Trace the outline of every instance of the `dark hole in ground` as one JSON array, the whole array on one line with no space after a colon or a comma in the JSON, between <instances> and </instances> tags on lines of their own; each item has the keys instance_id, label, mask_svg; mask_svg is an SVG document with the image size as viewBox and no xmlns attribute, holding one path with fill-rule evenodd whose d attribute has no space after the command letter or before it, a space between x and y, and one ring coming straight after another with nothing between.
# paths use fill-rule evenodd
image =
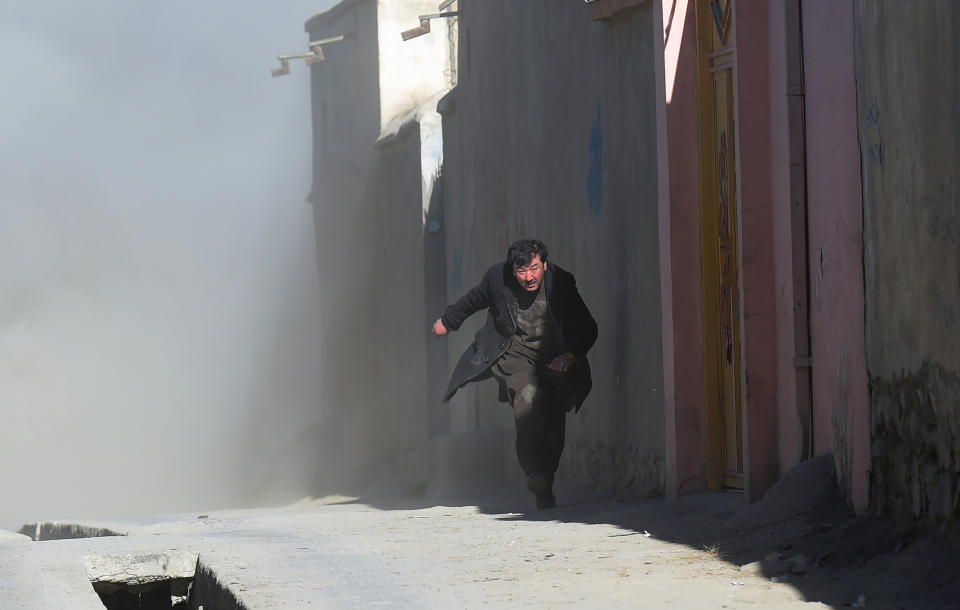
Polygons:
<instances>
[{"instance_id":1,"label":"dark hole in ground","mask_svg":"<svg viewBox=\"0 0 960 610\"><path fill-rule=\"evenodd\" d=\"M109 610L167 610L171 609L184 610L188 608L189 590L189 585L182 595L174 595L174 581L155 582L133 590L125 588L116 590L111 593L98 590L98 586L94 586L104 605Z\"/></svg>"},{"instance_id":2,"label":"dark hole in ground","mask_svg":"<svg viewBox=\"0 0 960 610\"><path fill-rule=\"evenodd\" d=\"M96 556L83 557L87 573L94 589L108 610L184 610L190 607L190 596L196 574L198 554L194 552L172 552L132 555Z\"/></svg>"}]
</instances>

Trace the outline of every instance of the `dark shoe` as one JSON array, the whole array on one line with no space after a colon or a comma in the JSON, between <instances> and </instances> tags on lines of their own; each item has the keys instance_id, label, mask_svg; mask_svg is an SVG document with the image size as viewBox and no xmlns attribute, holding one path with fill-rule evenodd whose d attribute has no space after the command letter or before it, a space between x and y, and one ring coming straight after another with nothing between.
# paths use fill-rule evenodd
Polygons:
<instances>
[{"instance_id":1,"label":"dark shoe","mask_svg":"<svg viewBox=\"0 0 960 610\"><path fill-rule=\"evenodd\" d=\"M547 476L541 472L533 472L527 476L527 489L539 498L542 495L550 493L552 485Z\"/></svg>"},{"instance_id":2,"label":"dark shoe","mask_svg":"<svg viewBox=\"0 0 960 610\"><path fill-rule=\"evenodd\" d=\"M548 492L544 494L537 495L536 500L536 508L539 510L553 508L557 506L556 500L552 492Z\"/></svg>"},{"instance_id":3,"label":"dark shoe","mask_svg":"<svg viewBox=\"0 0 960 610\"><path fill-rule=\"evenodd\" d=\"M556 507L556 501L552 491L552 481L550 477L540 472L534 472L527 476L527 489L536 496L536 509L543 509Z\"/></svg>"}]
</instances>

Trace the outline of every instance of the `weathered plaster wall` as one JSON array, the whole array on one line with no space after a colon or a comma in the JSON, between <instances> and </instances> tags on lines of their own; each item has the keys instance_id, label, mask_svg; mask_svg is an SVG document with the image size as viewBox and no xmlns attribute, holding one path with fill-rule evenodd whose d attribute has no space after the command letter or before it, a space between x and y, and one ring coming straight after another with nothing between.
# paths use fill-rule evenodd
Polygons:
<instances>
[{"instance_id":1,"label":"weathered plaster wall","mask_svg":"<svg viewBox=\"0 0 960 610\"><path fill-rule=\"evenodd\" d=\"M797 284L795 276L795 253L798 245L805 254L806 245L802 235L794 235L794 204L791 200L791 135L789 127L789 113L787 68L789 57L786 36L787 21L786 2L771 4L768 19L771 34L781 33L780 37L771 35L769 56L770 74L770 148L773 211L773 230L777 237L775 242L774 265L777 291L776 324L777 406L779 469L782 473L799 462L805 450L804 433L804 420L798 411L797 372L792 361L796 355L795 326L795 312L798 305Z\"/></svg>"},{"instance_id":2,"label":"weathered plaster wall","mask_svg":"<svg viewBox=\"0 0 960 610\"><path fill-rule=\"evenodd\" d=\"M663 493L664 425L657 212L658 190L654 25L650 3L620 14L609 22L591 22L584 2L486 0L461 3L459 82L444 117L445 161L444 227L446 232L448 296L451 301L461 296L490 264L503 260L508 244L522 236L536 236L547 242L553 261L572 271L600 326L600 338L590 355L595 389L580 414L568 418L567 446L558 477L559 489L641 496ZM495 402L494 384L487 382L458 393L451 407L453 433L499 429L510 477L520 476L513 455L511 411ZM484 316L477 315L450 339L450 355L455 359L468 344Z\"/></svg>"},{"instance_id":3,"label":"weathered plaster wall","mask_svg":"<svg viewBox=\"0 0 960 610\"><path fill-rule=\"evenodd\" d=\"M378 383L383 387L385 399L380 405L379 446L392 454L397 476L422 485L426 482L427 411L426 380L426 339L423 294L423 228L421 206L420 124L414 119L401 131L380 143L378 181L380 186L379 209L380 222L379 233L368 244L378 252L381 293L390 297L377 299L380 318L388 332L383 333L378 349L391 356Z\"/></svg>"},{"instance_id":4,"label":"weathered plaster wall","mask_svg":"<svg viewBox=\"0 0 960 610\"><path fill-rule=\"evenodd\" d=\"M305 27L312 41L343 34L345 40L324 46L326 60L310 67L314 144L314 193L317 199L323 199L323 209L332 210L337 195L353 193L361 189L372 166L375 153L373 145L380 132L380 100L377 4L375 0L348 0L309 20Z\"/></svg>"},{"instance_id":5,"label":"weathered plaster wall","mask_svg":"<svg viewBox=\"0 0 960 610\"><path fill-rule=\"evenodd\" d=\"M404 43L399 32L419 25L418 14L436 12L437 2L388 2L381 0L345 0L305 24L311 40L343 35L345 40L325 46L326 60L311 67L311 97L314 131L314 186L311 194L318 247L318 270L321 280L321 391L325 416L322 436L317 434L318 460L335 464L327 469L341 472L337 484L392 485L405 492L426 484L427 442L431 427L447 426L442 416L437 424L436 384L428 375L428 363L440 358L426 345L426 303L436 302L424 277L431 266L426 253L437 250L426 223L442 153L440 119L434 108L450 74L445 22L440 20L442 36L426 36Z\"/></svg>"},{"instance_id":6,"label":"weathered plaster wall","mask_svg":"<svg viewBox=\"0 0 960 610\"><path fill-rule=\"evenodd\" d=\"M660 14L662 57L658 58L657 67L663 70L662 77L658 76L658 125L660 129L659 172L660 204L659 208L662 302L666 443L666 492L668 496L706 488L706 428L704 402L702 324L701 316L697 131L696 19L694 2L687 0L653 3Z\"/></svg>"},{"instance_id":7,"label":"weathered plaster wall","mask_svg":"<svg viewBox=\"0 0 960 610\"><path fill-rule=\"evenodd\" d=\"M437 211L440 207L442 152L442 124L436 108L441 92L429 98L413 111L394 120L379 140L377 173L379 233L368 242L378 253L378 289L387 297L378 299L380 327L383 331L377 348L389 357L377 382L385 398L377 405L379 425L375 427L377 446L391 459L384 466L403 490L422 489L434 475L429 468L429 440L448 429L448 408L440 402L446 379L446 344L428 336L434 310L443 305L446 295L437 293L443 288L443 252Z\"/></svg>"},{"instance_id":8,"label":"weathered plaster wall","mask_svg":"<svg viewBox=\"0 0 960 610\"><path fill-rule=\"evenodd\" d=\"M908 3L891 0L855 0L858 119L863 180L867 364L869 372L873 463L871 478L872 498L879 509L905 517L938 521L956 518L960 496L960 328L960 193L957 188L960 165L960 111L958 107L960 6L948 0Z\"/></svg>"},{"instance_id":9,"label":"weathered plaster wall","mask_svg":"<svg viewBox=\"0 0 960 610\"><path fill-rule=\"evenodd\" d=\"M400 33L419 26L419 15L434 14L438 12L439 0L377 0L378 16L380 83L380 125L382 129L395 118L412 110L428 97L449 86L447 18L431 20L431 33L406 41L402 40Z\"/></svg>"},{"instance_id":10,"label":"weathered plaster wall","mask_svg":"<svg viewBox=\"0 0 960 610\"><path fill-rule=\"evenodd\" d=\"M866 510L869 498L870 438L864 323L862 201L857 135L857 95L854 77L854 28L853 0L821 0L802 2L804 68L805 72L806 154L810 296L810 335L812 362L813 434L814 454L832 453L835 457L838 485L857 513Z\"/></svg>"},{"instance_id":11,"label":"weathered plaster wall","mask_svg":"<svg viewBox=\"0 0 960 610\"><path fill-rule=\"evenodd\" d=\"M754 501L778 479L776 333L776 289L772 197L770 105L770 66L768 58L770 43L768 3L746 1L735 4L736 98L739 222L738 233L740 258L741 324L744 483L747 500Z\"/></svg>"},{"instance_id":12,"label":"weathered plaster wall","mask_svg":"<svg viewBox=\"0 0 960 610\"><path fill-rule=\"evenodd\" d=\"M374 283L367 281L376 274L376 250L354 246L369 242L370 234L377 234L374 181L376 140L379 134L380 120L376 0L348 0L309 20L305 25L311 41L344 34L345 40L325 46L326 60L310 67L313 129L313 188L308 200L313 204L317 249L317 267L320 280L320 336L321 340L320 391L324 421L315 443L318 460L328 475L339 470L333 480L340 484L342 476L370 461L376 452L371 433L375 428L380 393L368 379L379 374L381 352L368 350L375 344L377 305Z\"/></svg>"}]
</instances>

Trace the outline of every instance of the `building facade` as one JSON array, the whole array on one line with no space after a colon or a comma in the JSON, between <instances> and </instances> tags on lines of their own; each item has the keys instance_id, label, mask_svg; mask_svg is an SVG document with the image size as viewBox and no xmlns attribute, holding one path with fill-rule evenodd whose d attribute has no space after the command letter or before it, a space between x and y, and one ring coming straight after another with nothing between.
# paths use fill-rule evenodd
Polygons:
<instances>
[{"instance_id":1,"label":"building facade","mask_svg":"<svg viewBox=\"0 0 960 610\"><path fill-rule=\"evenodd\" d=\"M316 486L347 488L361 493L366 486L391 486L400 492L422 487L425 479L425 439L415 424L425 399L410 388L423 387L425 364L418 344L404 345L401 339L413 329L406 316L422 305L422 298L410 305L416 284L396 286L391 244L397 245L401 236L410 235L405 224L396 224L395 206L381 196L383 154L377 142L394 128L394 122L450 85L449 44L447 36L422 37L405 43L399 34L422 14L436 11L435 1L346 0L306 21L305 28L311 42L343 36L342 41L324 46L325 60L310 66L313 143L313 188L307 200L313 205L321 293L319 319L321 331L321 420L300 442L311 445L318 464ZM416 227L422 227L419 201L416 197L408 209ZM399 310L392 317L384 312L387 303ZM404 274L417 282L418 274Z\"/></svg>"},{"instance_id":2,"label":"building facade","mask_svg":"<svg viewBox=\"0 0 960 610\"><path fill-rule=\"evenodd\" d=\"M314 70L314 123L318 133L313 201L337 202L318 207L318 244L340 243L368 271L333 278L354 300L332 290L324 314L333 318L331 345L342 345L340 307L359 312L374 336L351 335L358 353L339 362L348 369L378 349L378 386L350 395L363 405L340 410L371 449L361 461L385 458L397 478L427 489L471 491L481 479L493 487L521 484L513 456L512 413L496 402L493 384L470 385L448 406L438 401L447 373L483 320L480 315L443 343L427 337L429 324L520 236L536 236L548 243L553 261L574 272L601 328L592 356L595 388L580 416L571 417L557 491L638 497L733 488L754 501L797 463L832 453L841 493L858 513L872 507L910 519L952 520L960 500L960 357L952 339L960 293L956 181L958 48L951 34L960 10L944 0L913 10L891 0L595 0L591 2L464 0L439 6L349 0L307 24L313 36L330 35L348 10L374 11L380 25L365 34L377 39L348 74L366 74L370 93L340 82L348 75ZM416 70L383 60L391 46L431 39ZM403 43L398 34L436 11L457 11L450 25ZM403 103L370 105L389 88L419 82ZM322 140L352 141L352 154L332 159ZM351 377L332 366L332 388ZM377 248L356 247L369 234L377 235ZM377 301L378 290L403 297ZM378 303L369 312L354 299ZM369 432L385 421L389 432Z\"/></svg>"}]
</instances>

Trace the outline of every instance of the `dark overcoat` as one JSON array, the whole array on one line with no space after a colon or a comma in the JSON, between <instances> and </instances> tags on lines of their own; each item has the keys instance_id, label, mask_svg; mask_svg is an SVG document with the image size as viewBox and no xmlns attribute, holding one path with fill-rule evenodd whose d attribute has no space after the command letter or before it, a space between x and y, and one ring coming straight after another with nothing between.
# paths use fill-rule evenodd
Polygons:
<instances>
[{"instance_id":1,"label":"dark overcoat","mask_svg":"<svg viewBox=\"0 0 960 610\"><path fill-rule=\"evenodd\" d=\"M510 265L504 263L492 266L477 285L456 302L448 306L440 318L447 330L456 331L470 315L486 308L488 312L486 324L476 333L474 341L463 354L453 372L443 402L449 401L459 388L470 382L491 377L490 367L509 349L515 335L518 306L515 290L521 290ZM573 353L577 364L568 372L555 374L554 378L566 392L564 399L568 407L578 410L592 387L591 373L586 355L595 342L598 332L596 323L578 291L574 276L551 261L547 265L543 282L549 309L560 336L563 351ZM503 402L509 402L509 398L502 391L499 398Z\"/></svg>"}]
</instances>

